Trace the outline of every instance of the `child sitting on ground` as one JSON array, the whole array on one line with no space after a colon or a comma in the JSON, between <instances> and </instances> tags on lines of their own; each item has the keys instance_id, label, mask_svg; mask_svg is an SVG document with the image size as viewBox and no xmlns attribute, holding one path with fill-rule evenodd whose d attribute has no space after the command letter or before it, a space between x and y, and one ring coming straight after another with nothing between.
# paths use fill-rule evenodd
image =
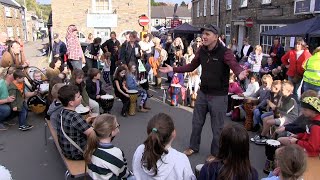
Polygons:
<instances>
[{"instance_id":1,"label":"child sitting on ground","mask_svg":"<svg viewBox=\"0 0 320 180\"><path fill-rule=\"evenodd\" d=\"M116 69L116 70L114 78L114 88L115 96L121 99L123 106L121 111L121 115L124 117L126 117L129 110L130 101L129 97L130 98L129 94L127 94L128 89L126 87L126 76L125 78L127 68L125 66L121 66Z\"/></svg>"},{"instance_id":2,"label":"child sitting on ground","mask_svg":"<svg viewBox=\"0 0 320 180\"><path fill-rule=\"evenodd\" d=\"M14 96L15 98L13 102L12 101L10 105L13 111L18 113L19 126L19 130L24 131L28 130L33 128L33 126L27 123L28 109L27 103L26 103L25 99L34 96L38 94L38 91L31 92L27 92L25 89L25 85L24 81L25 75L23 71L19 69L17 69L13 74L14 80L13 82L9 84L8 88L9 96Z\"/></svg>"},{"instance_id":3,"label":"child sitting on ground","mask_svg":"<svg viewBox=\"0 0 320 180\"><path fill-rule=\"evenodd\" d=\"M302 148L296 145L288 145L290 146L285 146L277 149L275 153L276 165L277 166L274 171L270 172L269 176L266 178L260 179L263 180L288 180L286 179L295 180L300 180L305 171L307 164L307 159L306 154Z\"/></svg>"},{"instance_id":4,"label":"child sitting on ground","mask_svg":"<svg viewBox=\"0 0 320 180\"><path fill-rule=\"evenodd\" d=\"M171 146L176 136L176 132L173 121L169 115L162 113L160 113L152 117L153 118L148 122L147 131L148 136L144 143L137 148L133 156L132 165L134 174L136 179L143 180L149 179L184 180L194 180L196 179L191 168L190 162L186 155L176 150Z\"/></svg>"},{"instance_id":5,"label":"child sitting on ground","mask_svg":"<svg viewBox=\"0 0 320 180\"><path fill-rule=\"evenodd\" d=\"M120 126L117 121L115 116L107 114L104 114L97 116L92 125L94 130L88 137L88 142L84 154L84 158L88 166L88 172L89 176L93 179L121 179L125 178L130 179L129 177L133 174L128 170L127 163L122 150L116 147L112 143L113 139L119 134L120 130L119 131Z\"/></svg>"},{"instance_id":6,"label":"child sitting on ground","mask_svg":"<svg viewBox=\"0 0 320 180\"><path fill-rule=\"evenodd\" d=\"M261 118L261 113L262 115L261 109L265 109L265 108L267 105L267 99L269 99L270 95L271 86L273 81L272 78L272 76L268 74L265 74L261 79L262 85L256 93L252 95L252 97L257 98L259 98L259 103L254 110L253 115L254 113L253 120L253 127L255 127L254 129L260 128L254 126L260 126Z\"/></svg>"},{"instance_id":7,"label":"child sitting on ground","mask_svg":"<svg viewBox=\"0 0 320 180\"><path fill-rule=\"evenodd\" d=\"M50 117L50 121L52 126L56 131L57 128L58 116L61 111L63 108L63 107L59 99L58 98L58 92L61 87L65 86L65 84L63 83L58 83L53 86L51 93L53 100L49 107L48 112L47 110L47 115L51 116Z\"/></svg>"},{"instance_id":8,"label":"child sitting on ground","mask_svg":"<svg viewBox=\"0 0 320 180\"><path fill-rule=\"evenodd\" d=\"M301 102L302 112L305 116L311 119L311 120L308 124L304 133L300 133L296 135L293 135L289 137L283 137L278 139L283 145L296 144L300 146L305 149L309 157L310 156L319 156L320 150L320 101L318 97L305 97Z\"/></svg>"},{"instance_id":9,"label":"child sitting on ground","mask_svg":"<svg viewBox=\"0 0 320 180\"><path fill-rule=\"evenodd\" d=\"M63 108L58 117L59 119L57 122L57 135L60 147L63 155L67 158L73 160L83 160L83 151L87 143L87 138L94 130L88 123L93 119L90 117L85 120L82 117L82 116L75 111L75 108L81 104L81 100L82 98L79 91L78 87L74 85L65 85L59 89L58 94L58 99L62 102ZM69 139L70 139L74 142L72 144Z\"/></svg>"},{"instance_id":10,"label":"child sitting on ground","mask_svg":"<svg viewBox=\"0 0 320 180\"><path fill-rule=\"evenodd\" d=\"M282 83L282 88L281 90L282 96L279 101L279 105L278 106L274 104L269 102L268 105L276 111L272 116L265 117L263 120L263 128L261 134L256 136L250 140L257 144L265 144L267 139L270 135L269 132L271 127L275 125L278 126L282 126L286 124L288 124L294 121L298 116L298 107L297 103L293 97L292 95L293 91L293 85L290 81L286 81Z\"/></svg>"},{"instance_id":11,"label":"child sitting on ground","mask_svg":"<svg viewBox=\"0 0 320 180\"><path fill-rule=\"evenodd\" d=\"M258 174L255 168L251 166L249 156L249 136L245 128L241 125L232 123L224 127L221 133L220 138L220 143L218 155L216 158L211 161L206 163L201 169L200 174L198 180L226 179L227 180L239 179L252 180L258 180Z\"/></svg>"},{"instance_id":12,"label":"child sitting on ground","mask_svg":"<svg viewBox=\"0 0 320 180\"><path fill-rule=\"evenodd\" d=\"M249 83L247 88L245 92L238 94L239 96L246 97L250 97L254 95L259 89L258 77L254 75L253 74L250 78L250 83Z\"/></svg>"},{"instance_id":13,"label":"child sitting on ground","mask_svg":"<svg viewBox=\"0 0 320 180\"><path fill-rule=\"evenodd\" d=\"M136 71L136 65L134 64L129 63L127 77L126 75L126 79L128 90L136 90L138 91L138 95L142 98L141 99L139 107L139 111L142 112L147 112L152 108L147 107L146 105L147 99L148 99L146 90L142 89L143 88L138 88L138 82L136 80L136 75L135 77Z\"/></svg>"},{"instance_id":14,"label":"child sitting on ground","mask_svg":"<svg viewBox=\"0 0 320 180\"><path fill-rule=\"evenodd\" d=\"M266 74L268 74L272 75L272 70L276 68L276 64L273 64L273 60L270 56L267 60L267 64L266 64L262 67L260 71L260 75L261 77Z\"/></svg>"},{"instance_id":15,"label":"child sitting on ground","mask_svg":"<svg viewBox=\"0 0 320 180\"><path fill-rule=\"evenodd\" d=\"M88 77L86 81L86 90L88 94L89 98L89 103L90 105L90 100L94 101L95 104L98 104L98 107L101 100L101 96L106 94L102 87L102 81L100 81L101 74L99 69L94 68L92 68L88 70ZM99 111L95 113L100 113ZM106 113L105 111L104 113Z\"/></svg>"},{"instance_id":16,"label":"child sitting on ground","mask_svg":"<svg viewBox=\"0 0 320 180\"><path fill-rule=\"evenodd\" d=\"M78 69L74 69L72 73L72 76L70 80L70 85L74 85L78 87L82 98L81 104L85 107L90 107L92 113L98 113L99 115L100 111L99 108L99 104L95 101L89 98L89 97L88 93L86 89L86 85L84 82L84 73L82 70Z\"/></svg>"},{"instance_id":17,"label":"child sitting on ground","mask_svg":"<svg viewBox=\"0 0 320 180\"><path fill-rule=\"evenodd\" d=\"M229 86L228 93L233 94L239 94L243 93L243 91L239 83L239 82L236 81L236 75L230 70L229 82Z\"/></svg>"}]
</instances>

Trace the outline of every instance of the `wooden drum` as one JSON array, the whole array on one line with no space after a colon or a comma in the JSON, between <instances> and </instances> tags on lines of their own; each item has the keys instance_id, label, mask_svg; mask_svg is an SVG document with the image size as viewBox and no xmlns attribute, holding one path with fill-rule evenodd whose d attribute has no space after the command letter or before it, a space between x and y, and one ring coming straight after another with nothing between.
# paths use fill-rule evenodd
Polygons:
<instances>
[{"instance_id":1,"label":"wooden drum","mask_svg":"<svg viewBox=\"0 0 320 180\"><path fill-rule=\"evenodd\" d=\"M258 105L259 102L257 98L250 97L246 97L244 101L244 109L246 113L245 126L246 130L248 130L248 131L252 129L253 123L253 110L255 109L256 105Z\"/></svg>"},{"instance_id":2,"label":"wooden drum","mask_svg":"<svg viewBox=\"0 0 320 180\"><path fill-rule=\"evenodd\" d=\"M84 120L86 120L89 116L90 118L90 108L82 106L82 105L78 106L77 106L75 110L77 113L81 115Z\"/></svg>"},{"instance_id":3,"label":"wooden drum","mask_svg":"<svg viewBox=\"0 0 320 180\"><path fill-rule=\"evenodd\" d=\"M110 112L113 106L114 100L114 96L107 94L106 95L102 95L101 98L101 103L100 103L102 108L105 114L106 113L110 114Z\"/></svg>"},{"instance_id":4,"label":"wooden drum","mask_svg":"<svg viewBox=\"0 0 320 180\"><path fill-rule=\"evenodd\" d=\"M132 116L136 114L136 107L138 96L138 91L136 90L128 90L127 93L128 93L130 97L130 101L129 112L128 114Z\"/></svg>"}]
</instances>

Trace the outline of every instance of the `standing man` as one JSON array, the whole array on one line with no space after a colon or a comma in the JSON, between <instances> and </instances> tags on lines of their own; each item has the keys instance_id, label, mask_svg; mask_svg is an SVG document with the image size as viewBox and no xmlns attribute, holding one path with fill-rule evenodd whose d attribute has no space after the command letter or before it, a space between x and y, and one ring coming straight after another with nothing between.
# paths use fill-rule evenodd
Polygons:
<instances>
[{"instance_id":1,"label":"standing man","mask_svg":"<svg viewBox=\"0 0 320 180\"><path fill-rule=\"evenodd\" d=\"M231 50L228 49L221 44L218 39L219 37L219 28L213 25L208 24L201 28L202 33L203 45L196 53L195 57L191 63L184 66L172 68L169 64L165 67L161 67L160 71L164 73L172 72L181 73L194 71L200 64L202 67L201 84L200 89L197 94L198 94L193 114L192 127L192 132L190 140L190 146L183 152L188 156L198 152L199 150L202 129L206 119L206 115L209 111L211 119L211 127L213 135L211 146L211 155L207 158L207 162L213 160L218 153L219 145L219 140L222 129L224 125L224 117L226 112L228 100L227 96L228 92L230 68L240 79L244 79L248 74L248 72L242 69L237 62Z\"/></svg>"},{"instance_id":2,"label":"standing man","mask_svg":"<svg viewBox=\"0 0 320 180\"><path fill-rule=\"evenodd\" d=\"M63 59L64 61L64 57L67 52L67 48L65 43L64 42L60 40L59 35L60 34L55 33L53 37L54 37L53 50L53 56L56 57L60 57L62 61Z\"/></svg>"},{"instance_id":3,"label":"standing man","mask_svg":"<svg viewBox=\"0 0 320 180\"><path fill-rule=\"evenodd\" d=\"M110 73L112 75L113 75L116 68L116 62L118 61L118 57L119 53L120 43L116 38L116 34L113 30L110 35L110 39L105 42L101 45L101 49L102 49L104 53L109 52L111 53L110 62L111 60Z\"/></svg>"},{"instance_id":4,"label":"standing man","mask_svg":"<svg viewBox=\"0 0 320 180\"><path fill-rule=\"evenodd\" d=\"M280 43L280 39L277 37L275 37L273 42L274 42L273 46L270 49L269 54L272 58L273 60L273 64L277 65L275 66L280 66L282 65L281 58L284 54L285 54L284 49L281 45Z\"/></svg>"},{"instance_id":5,"label":"standing man","mask_svg":"<svg viewBox=\"0 0 320 180\"><path fill-rule=\"evenodd\" d=\"M135 63L135 64L137 68L138 63L138 59L141 58L141 54L140 53L141 49L139 44L137 43L139 42L137 39L137 32L133 31L134 32L130 32L129 37L129 41L126 42L122 44L121 51L121 59L122 63L124 63L128 65L131 61L131 63Z\"/></svg>"},{"instance_id":6,"label":"standing man","mask_svg":"<svg viewBox=\"0 0 320 180\"><path fill-rule=\"evenodd\" d=\"M100 55L101 42L101 38L97 37L98 38L94 38L93 42L89 44L86 48L85 53L86 61L86 65L88 70L92 68L97 68L98 70L98 60Z\"/></svg>"}]
</instances>

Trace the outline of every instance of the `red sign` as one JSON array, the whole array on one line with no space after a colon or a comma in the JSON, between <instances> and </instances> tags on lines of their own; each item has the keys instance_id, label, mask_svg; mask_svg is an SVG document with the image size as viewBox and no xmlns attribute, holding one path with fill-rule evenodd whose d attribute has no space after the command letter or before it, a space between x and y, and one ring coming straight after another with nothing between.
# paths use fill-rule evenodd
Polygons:
<instances>
[{"instance_id":1,"label":"red sign","mask_svg":"<svg viewBox=\"0 0 320 180\"><path fill-rule=\"evenodd\" d=\"M147 26L148 25L150 20L149 19L148 17L144 15L145 16L140 16L138 21L140 26Z\"/></svg>"},{"instance_id":2,"label":"red sign","mask_svg":"<svg viewBox=\"0 0 320 180\"><path fill-rule=\"evenodd\" d=\"M249 19L246 19L245 23L246 27L253 27L253 20L251 18L247 18Z\"/></svg>"},{"instance_id":3,"label":"red sign","mask_svg":"<svg viewBox=\"0 0 320 180\"><path fill-rule=\"evenodd\" d=\"M178 20L171 20L171 28L174 28L181 25L182 23L182 21Z\"/></svg>"}]
</instances>

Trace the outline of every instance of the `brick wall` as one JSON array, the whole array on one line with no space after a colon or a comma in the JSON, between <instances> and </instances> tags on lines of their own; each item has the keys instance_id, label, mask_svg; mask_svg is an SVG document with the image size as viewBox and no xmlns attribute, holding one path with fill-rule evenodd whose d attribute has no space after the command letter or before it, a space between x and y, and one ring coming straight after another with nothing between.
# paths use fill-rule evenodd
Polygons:
<instances>
[{"instance_id":1,"label":"brick wall","mask_svg":"<svg viewBox=\"0 0 320 180\"><path fill-rule=\"evenodd\" d=\"M79 31L83 32L86 36L90 33L93 33L94 29L87 27L87 13L90 13L91 5L92 0L53 0L52 3L53 32L61 34L59 35L63 41L66 34L67 27L71 24L76 25ZM129 30L133 30L140 31L143 29L138 24L138 17L143 14L148 14L148 0L138 0L134 1L130 0L112 0L112 11L116 10L116 13L118 17L117 27L111 29L111 31L115 31L119 35L122 31Z\"/></svg>"},{"instance_id":2,"label":"brick wall","mask_svg":"<svg viewBox=\"0 0 320 180\"><path fill-rule=\"evenodd\" d=\"M22 38L24 37L23 34L22 24L22 20L21 16L20 9L14 7L10 7L11 17L6 17L5 12L5 6L4 4L0 4L0 32L6 32L7 34L7 27L12 27L13 29L13 37L15 38L19 36ZM17 14L17 18L15 12L15 10ZM19 33L18 31L17 29L19 29Z\"/></svg>"}]
</instances>

